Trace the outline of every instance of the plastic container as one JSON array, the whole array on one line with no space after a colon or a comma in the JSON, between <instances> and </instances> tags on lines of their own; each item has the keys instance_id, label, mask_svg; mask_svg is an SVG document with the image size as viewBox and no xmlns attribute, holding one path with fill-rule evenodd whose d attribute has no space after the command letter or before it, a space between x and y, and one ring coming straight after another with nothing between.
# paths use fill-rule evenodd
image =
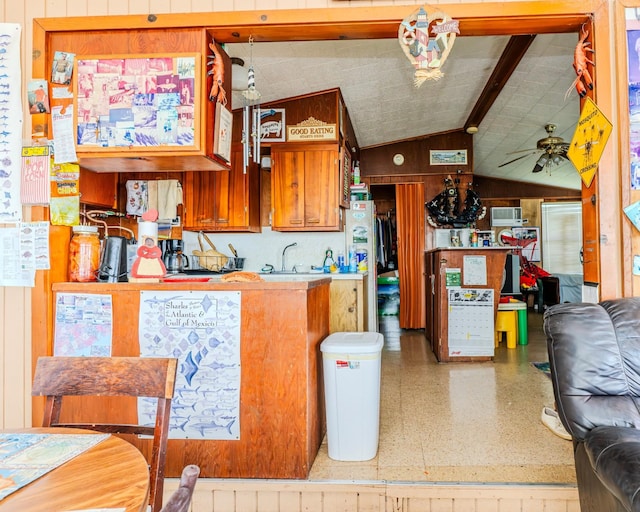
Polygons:
<instances>
[{"instance_id":1,"label":"plastic container","mask_svg":"<svg viewBox=\"0 0 640 512\"><path fill-rule=\"evenodd\" d=\"M363 461L372 459L377 453L379 437L381 354L383 346L383 335L376 332L338 332L330 335L319 346L323 356L323 368L327 429L328 456L332 459L342 461Z\"/></svg>"},{"instance_id":2,"label":"plastic container","mask_svg":"<svg viewBox=\"0 0 640 512\"><path fill-rule=\"evenodd\" d=\"M98 232L98 228L94 226L81 225L72 227L73 234L70 242L69 253L69 280L75 282L92 282L98 280L98 273L100 262L101 247Z\"/></svg>"},{"instance_id":3,"label":"plastic container","mask_svg":"<svg viewBox=\"0 0 640 512\"><path fill-rule=\"evenodd\" d=\"M358 248L356 252L357 266L357 272L368 272L368 252L366 248Z\"/></svg>"}]
</instances>

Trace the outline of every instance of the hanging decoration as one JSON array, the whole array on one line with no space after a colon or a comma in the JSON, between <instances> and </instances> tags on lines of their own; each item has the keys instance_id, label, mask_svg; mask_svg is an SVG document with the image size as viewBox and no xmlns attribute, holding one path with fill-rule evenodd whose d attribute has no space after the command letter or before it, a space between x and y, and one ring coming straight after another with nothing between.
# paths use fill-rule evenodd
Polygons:
<instances>
[{"instance_id":1,"label":"hanging decoration","mask_svg":"<svg viewBox=\"0 0 640 512\"><path fill-rule=\"evenodd\" d=\"M213 38L209 44L212 54L208 56L210 60L206 64L212 68L206 73L213 78L209 96L209 101L216 102L226 105L227 101L226 96L226 92L224 88L224 76L225 72L224 65L224 61L215 41Z\"/></svg>"},{"instance_id":2,"label":"hanging decoration","mask_svg":"<svg viewBox=\"0 0 640 512\"><path fill-rule=\"evenodd\" d=\"M426 204L429 215L427 217L429 224L434 227L440 227L448 225L458 228L466 227L483 218L486 214L486 207L483 207L479 196L472 188L472 183L469 184L463 205L463 209L460 213L460 203L458 189L459 179L453 180L449 175L444 181L444 190Z\"/></svg>"},{"instance_id":3,"label":"hanging decoration","mask_svg":"<svg viewBox=\"0 0 640 512\"><path fill-rule=\"evenodd\" d=\"M581 36L574 51L573 67L577 76L572 85L565 94L565 100L566 100L574 86L581 99L587 95L587 89L593 90L593 81L591 75L588 70L587 64L596 65L588 56L589 54L593 54L594 50L590 47L591 43L586 41L589 34L583 24L581 31Z\"/></svg>"},{"instance_id":4,"label":"hanging decoration","mask_svg":"<svg viewBox=\"0 0 640 512\"><path fill-rule=\"evenodd\" d=\"M414 85L418 87L427 80L437 80L444 75L440 69L446 60L453 46L456 36L459 32L459 21L453 20L447 15L441 12L437 11L432 14L428 14L424 7L420 7L400 23L398 34L399 43L406 56L415 68ZM430 33L436 36L432 38L428 37Z\"/></svg>"},{"instance_id":5,"label":"hanging decoration","mask_svg":"<svg viewBox=\"0 0 640 512\"><path fill-rule=\"evenodd\" d=\"M243 114L242 145L243 143L243 169L245 174L251 160L255 163L260 163L260 130L261 114L260 103L261 93L256 89L255 78L255 73L253 65L253 47L254 41L252 36L249 37L250 51L250 62L247 77L247 89L241 92L244 99Z\"/></svg>"}]
</instances>

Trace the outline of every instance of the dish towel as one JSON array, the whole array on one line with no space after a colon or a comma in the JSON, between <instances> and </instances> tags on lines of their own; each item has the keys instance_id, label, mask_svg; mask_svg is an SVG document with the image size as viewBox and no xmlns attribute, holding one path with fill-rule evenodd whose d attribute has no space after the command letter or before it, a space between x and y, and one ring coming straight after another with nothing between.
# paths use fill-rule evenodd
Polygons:
<instances>
[{"instance_id":1,"label":"dish towel","mask_svg":"<svg viewBox=\"0 0 640 512\"><path fill-rule=\"evenodd\" d=\"M128 180L126 183L127 201L126 208L126 213L129 215L140 216L147 210L149 197L148 196L148 188L147 181L141 180Z\"/></svg>"},{"instance_id":2,"label":"dish towel","mask_svg":"<svg viewBox=\"0 0 640 512\"><path fill-rule=\"evenodd\" d=\"M147 208L145 208L145 212L153 209L158 211L158 181L154 180L147 181L148 191L148 201Z\"/></svg>"},{"instance_id":3,"label":"dish towel","mask_svg":"<svg viewBox=\"0 0 640 512\"><path fill-rule=\"evenodd\" d=\"M177 206L183 202L182 188L180 182L175 179L170 180L159 180L157 183L157 207L159 214L159 219L166 220L171 220L177 218Z\"/></svg>"}]
</instances>

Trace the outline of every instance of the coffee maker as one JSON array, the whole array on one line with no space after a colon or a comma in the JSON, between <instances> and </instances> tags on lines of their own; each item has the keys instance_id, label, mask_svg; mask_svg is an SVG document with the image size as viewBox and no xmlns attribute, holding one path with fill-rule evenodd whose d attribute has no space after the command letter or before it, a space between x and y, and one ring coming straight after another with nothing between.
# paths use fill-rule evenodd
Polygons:
<instances>
[{"instance_id":1,"label":"coffee maker","mask_svg":"<svg viewBox=\"0 0 640 512\"><path fill-rule=\"evenodd\" d=\"M168 239L162 241L163 251L163 261L165 265L167 273L174 274L182 272L189 267L189 261L187 256L183 254L183 243L181 239Z\"/></svg>"}]
</instances>

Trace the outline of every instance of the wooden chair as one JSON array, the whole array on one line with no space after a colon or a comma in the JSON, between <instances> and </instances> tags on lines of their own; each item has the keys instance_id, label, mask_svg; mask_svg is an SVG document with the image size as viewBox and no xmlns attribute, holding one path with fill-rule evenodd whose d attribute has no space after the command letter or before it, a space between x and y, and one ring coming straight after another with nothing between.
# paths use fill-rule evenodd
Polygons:
<instances>
[{"instance_id":1,"label":"wooden chair","mask_svg":"<svg viewBox=\"0 0 640 512\"><path fill-rule=\"evenodd\" d=\"M189 465L184 468L182 473L179 487L171 496L160 512L188 512L195 486L197 480L201 469L196 465Z\"/></svg>"},{"instance_id":2,"label":"wooden chair","mask_svg":"<svg viewBox=\"0 0 640 512\"><path fill-rule=\"evenodd\" d=\"M171 405L174 389L177 365L177 358L107 357L40 357L37 362L32 391L32 396L46 396L43 422L43 427L65 427L82 428L115 434L130 434L152 436L153 440L150 461L150 504L152 512L159 512L162 506L165 464ZM59 422L63 397L80 396L107 397L125 396L130 397L157 397L156 421L154 427L132 424L106 423L69 423ZM73 417L82 416L82 406L74 409ZM119 408L108 408L111 412Z\"/></svg>"}]
</instances>

